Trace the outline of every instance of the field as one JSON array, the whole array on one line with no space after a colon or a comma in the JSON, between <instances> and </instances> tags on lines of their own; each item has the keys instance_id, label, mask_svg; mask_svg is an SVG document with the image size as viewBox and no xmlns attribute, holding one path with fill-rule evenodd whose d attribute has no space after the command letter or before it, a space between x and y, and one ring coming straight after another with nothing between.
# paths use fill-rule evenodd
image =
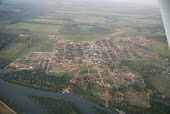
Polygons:
<instances>
[{"instance_id":1,"label":"field","mask_svg":"<svg viewBox=\"0 0 170 114\"><path fill-rule=\"evenodd\" d=\"M145 93L139 93L127 92L126 91L125 96L131 105L133 105L144 108L149 108L150 107L149 98Z\"/></svg>"},{"instance_id":2,"label":"field","mask_svg":"<svg viewBox=\"0 0 170 114\"><path fill-rule=\"evenodd\" d=\"M8 30L13 33L16 34L22 34L31 35L29 34L36 36L46 36L46 37L51 34L56 34L59 30L59 26L53 25L43 24L29 23L19 22L21 23L12 24L6 27L7 29Z\"/></svg>"},{"instance_id":3,"label":"field","mask_svg":"<svg viewBox=\"0 0 170 114\"><path fill-rule=\"evenodd\" d=\"M0 113L3 114L15 114L12 112L6 107L1 103L0 104Z\"/></svg>"},{"instance_id":4,"label":"field","mask_svg":"<svg viewBox=\"0 0 170 114\"><path fill-rule=\"evenodd\" d=\"M35 51L40 52L52 52L53 50L54 44L56 43L56 39L51 39L36 49Z\"/></svg>"},{"instance_id":5,"label":"field","mask_svg":"<svg viewBox=\"0 0 170 114\"><path fill-rule=\"evenodd\" d=\"M143 12L145 12L140 6L138 11L134 12L134 10L123 7L121 11L117 11L117 8L120 4L117 6L111 6L109 5L103 9L97 10L93 7L89 6L82 8L79 2L73 5L65 4L65 2L58 3L60 4L55 3L48 7L42 6L44 9L40 7L31 7L37 12L30 11L31 15L24 11L22 15L24 17L13 17L18 19L22 21L12 24L8 23L12 20L6 22L7 25L5 31L9 31L13 33L22 34L30 34L43 36L44 35L54 34L58 34L60 39L72 40L79 41L90 41L100 39L105 37L113 33L116 29L120 28L126 30L129 34L134 35L139 34L137 33L143 34L147 36L159 37L160 36L165 38L164 30L160 18L159 10L151 11L153 13L142 15ZM10 9L15 9L17 16L24 7L19 5L21 7L13 7ZM103 7L101 3L97 3L95 7ZM26 9L30 7L27 3ZM152 28L156 28L155 31L151 30ZM66 6L58 7L63 4ZM156 36L149 33L153 32ZM14 3L10 0L6 2L9 2ZM54 4L57 6L54 9ZM125 9L128 12L124 12ZM3 7L8 7L7 5ZM27 2L31 3L32 1ZM35 2L35 6L37 5ZM51 7L51 9L47 8Z\"/></svg>"},{"instance_id":6,"label":"field","mask_svg":"<svg viewBox=\"0 0 170 114\"><path fill-rule=\"evenodd\" d=\"M153 42L151 46L153 50L153 51L157 53L162 56L166 57L170 56L170 53L168 49L168 46L161 42L154 42L154 44Z\"/></svg>"},{"instance_id":7,"label":"field","mask_svg":"<svg viewBox=\"0 0 170 114\"><path fill-rule=\"evenodd\" d=\"M28 51L25 47L25 45L21 43L10 43L9 45L2 50L0 50L1 56L1 57L6 58L10 58L8 59L14 60L20 57L25 53Z\"/></svg>"},{"instance_id":8,"label":"field","mask_svg":"<svg viewBox=\"0 0 170 114\"><path fill-rule=\"evenodd\" d=\"M158 76L152 79L154 80L152 82L157 89L158 87L158 89L163 95L170 96L170 87L169 82L170 84L170 78L169 74L163 74L165 75Z\"/></svg>"}]
</instances>

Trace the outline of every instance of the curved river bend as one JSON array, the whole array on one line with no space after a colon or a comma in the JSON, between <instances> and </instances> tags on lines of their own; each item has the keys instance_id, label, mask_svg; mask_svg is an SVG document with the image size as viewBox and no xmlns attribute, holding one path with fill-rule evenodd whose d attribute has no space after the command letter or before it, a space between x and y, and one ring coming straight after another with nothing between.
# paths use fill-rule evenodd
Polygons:
<instances>
[{"instance_id":1,"label":"curved river bend","mask_svg":"<svg viewBox=\"0 0 170 114\"><path fill-rule=\"evenodd\" d=\"M93 112L90 107L92 106L96 106L97 107L105 110L111 113L111 114L115 114L117 113L105 107L103 107L99 105L98 104L83 98L79 96L70 94L64 93L53 92L40 90L23 86L7 82L1 79L0 80L0 96L4 96L8 98L15 103L27 114L43 114L45 113L43 109L33 101L27 97L32 96L36 96L49 97L62 99L67 100L73 103L80 109L82 113L87 114L93 114Z\"/></svg>"}]
</instances>

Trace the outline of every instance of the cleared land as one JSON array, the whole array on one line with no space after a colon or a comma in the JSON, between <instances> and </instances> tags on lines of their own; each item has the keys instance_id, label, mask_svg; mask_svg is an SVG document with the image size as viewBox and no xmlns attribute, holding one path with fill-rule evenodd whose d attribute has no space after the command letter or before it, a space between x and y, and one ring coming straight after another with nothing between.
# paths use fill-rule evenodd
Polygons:
<instances>
[{"instance_id":1,"label":"cleared land","mask_svg":"<svg viewBox=\"0 0 170 114\"><path fill-rule=\"evenodd\" d=\"M138 93L130 92L131 91L125 93L125 97L126 97L130 104L143 108L149 108L150 106L149 100L149 96L145 93Z\"/></svg>"},{"instance_id":2,"label":"cleared land","mask_svg":"<svg viewBox=\"0 0 170 114\"><path fill-rule=\"evenodd\" d=\"M163 95L170 96L170 84L169 86L170 80L170 75L169 74L165 74L160 76L154 77L152 82L154 85Z\"/></svg>"},{"instance_id":3,"label":"cleared land","mask_svg":"<svg viewBox=\"0 0 170 114\"><path fill-rule=\"evenodd\" d=\"M40 52L52 52L53 50L54 44L56 43L56 39L51 39L36 49L35 51Z\"/></svg>"},{"instance_id":4,"label":"cleared land","mask_svg":"<svg viewBox=\"0 0 170 114\"><path fill-rule=\"evenodd\" d=\"M40 24L31 23L27 23L19 22L21 23L12 24L6 27L8 31L9 29L12 33L19 34L26 34L30 35L31 34L37 36L47 36L51 34L56 34L57 32L58 30L59 32L59 26L54 25Z\"/></svg>"},{"instance_id":5,"label":"cleared land","mask_svg":"<svg viewBox=\"0 0 170 114\"><path fill-rule=\"evenodd\" d=\"M12 43L10 44L2 50L0 50L1 56L1 57L5 58L9 58L13 60L14 60L20 57L25 53L28 51L25 47L25 45L21 43Z\"/></svg>"},{"instance_id":6,"label":"cleared land","mask_svg":"<svg viewBox=\"0 0 170 114\"><path fill-rule=\"evenodd\" d=\"M9 109L3 104L0 102L0 113L3 114L17 114L13 112Z\"/></svg>"}]
</instances>

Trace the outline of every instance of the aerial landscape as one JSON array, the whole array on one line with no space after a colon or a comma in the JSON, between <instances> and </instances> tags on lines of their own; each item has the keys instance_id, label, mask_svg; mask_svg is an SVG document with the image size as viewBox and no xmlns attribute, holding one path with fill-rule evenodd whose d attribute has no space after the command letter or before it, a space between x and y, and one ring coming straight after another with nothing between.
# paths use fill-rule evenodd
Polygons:
<instances>
[{"instance_id":1,"label":"aerial landscape","mask_svg":"<svg viewBox=\"0 0 170 114\"><path fill-rule=\"evenodd\" d=\"M114 114L118 113L123 114L143 113L154 114L170 114L170 53L163 24L160 10L158 5L145 5L133 4L113 1L93 0L95 1L83 0L5 0L0 1L0 114L40 114L44 113L51 114L87 114L91 113L98 114Z\"/></svg>"}]
</instances>

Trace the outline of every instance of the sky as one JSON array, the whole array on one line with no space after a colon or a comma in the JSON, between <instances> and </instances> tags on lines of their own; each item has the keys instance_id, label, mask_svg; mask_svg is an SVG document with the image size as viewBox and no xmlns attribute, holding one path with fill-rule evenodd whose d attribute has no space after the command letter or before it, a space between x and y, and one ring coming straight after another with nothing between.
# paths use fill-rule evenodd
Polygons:
<instances>
[{"instance_id":1,"label":"sky","mask_svg":"<svg viewBox=\"0 0 170 114\"><path fill-rule=\"evenodd\" d=\"M123 2L126 3L124 2L133 3L143 4L150 5L158 5L158 0L106 0L108 1L112 1Z\"/></svg>"},{"instance_id":2,"label":"sky","mask_svg":"<svg viewBox=\"0 0 170 114\"><path fill-rule=\"evenodd\" d=\"M124 4L128 3L129 4L133 4L144 5L155 6L159 6L158 1L159 0L71 0L73 1L77 1L82 2L80 1L94 2L106 2L104 3L111 2L119 2Z\"/></svg>"}]
</instances>

